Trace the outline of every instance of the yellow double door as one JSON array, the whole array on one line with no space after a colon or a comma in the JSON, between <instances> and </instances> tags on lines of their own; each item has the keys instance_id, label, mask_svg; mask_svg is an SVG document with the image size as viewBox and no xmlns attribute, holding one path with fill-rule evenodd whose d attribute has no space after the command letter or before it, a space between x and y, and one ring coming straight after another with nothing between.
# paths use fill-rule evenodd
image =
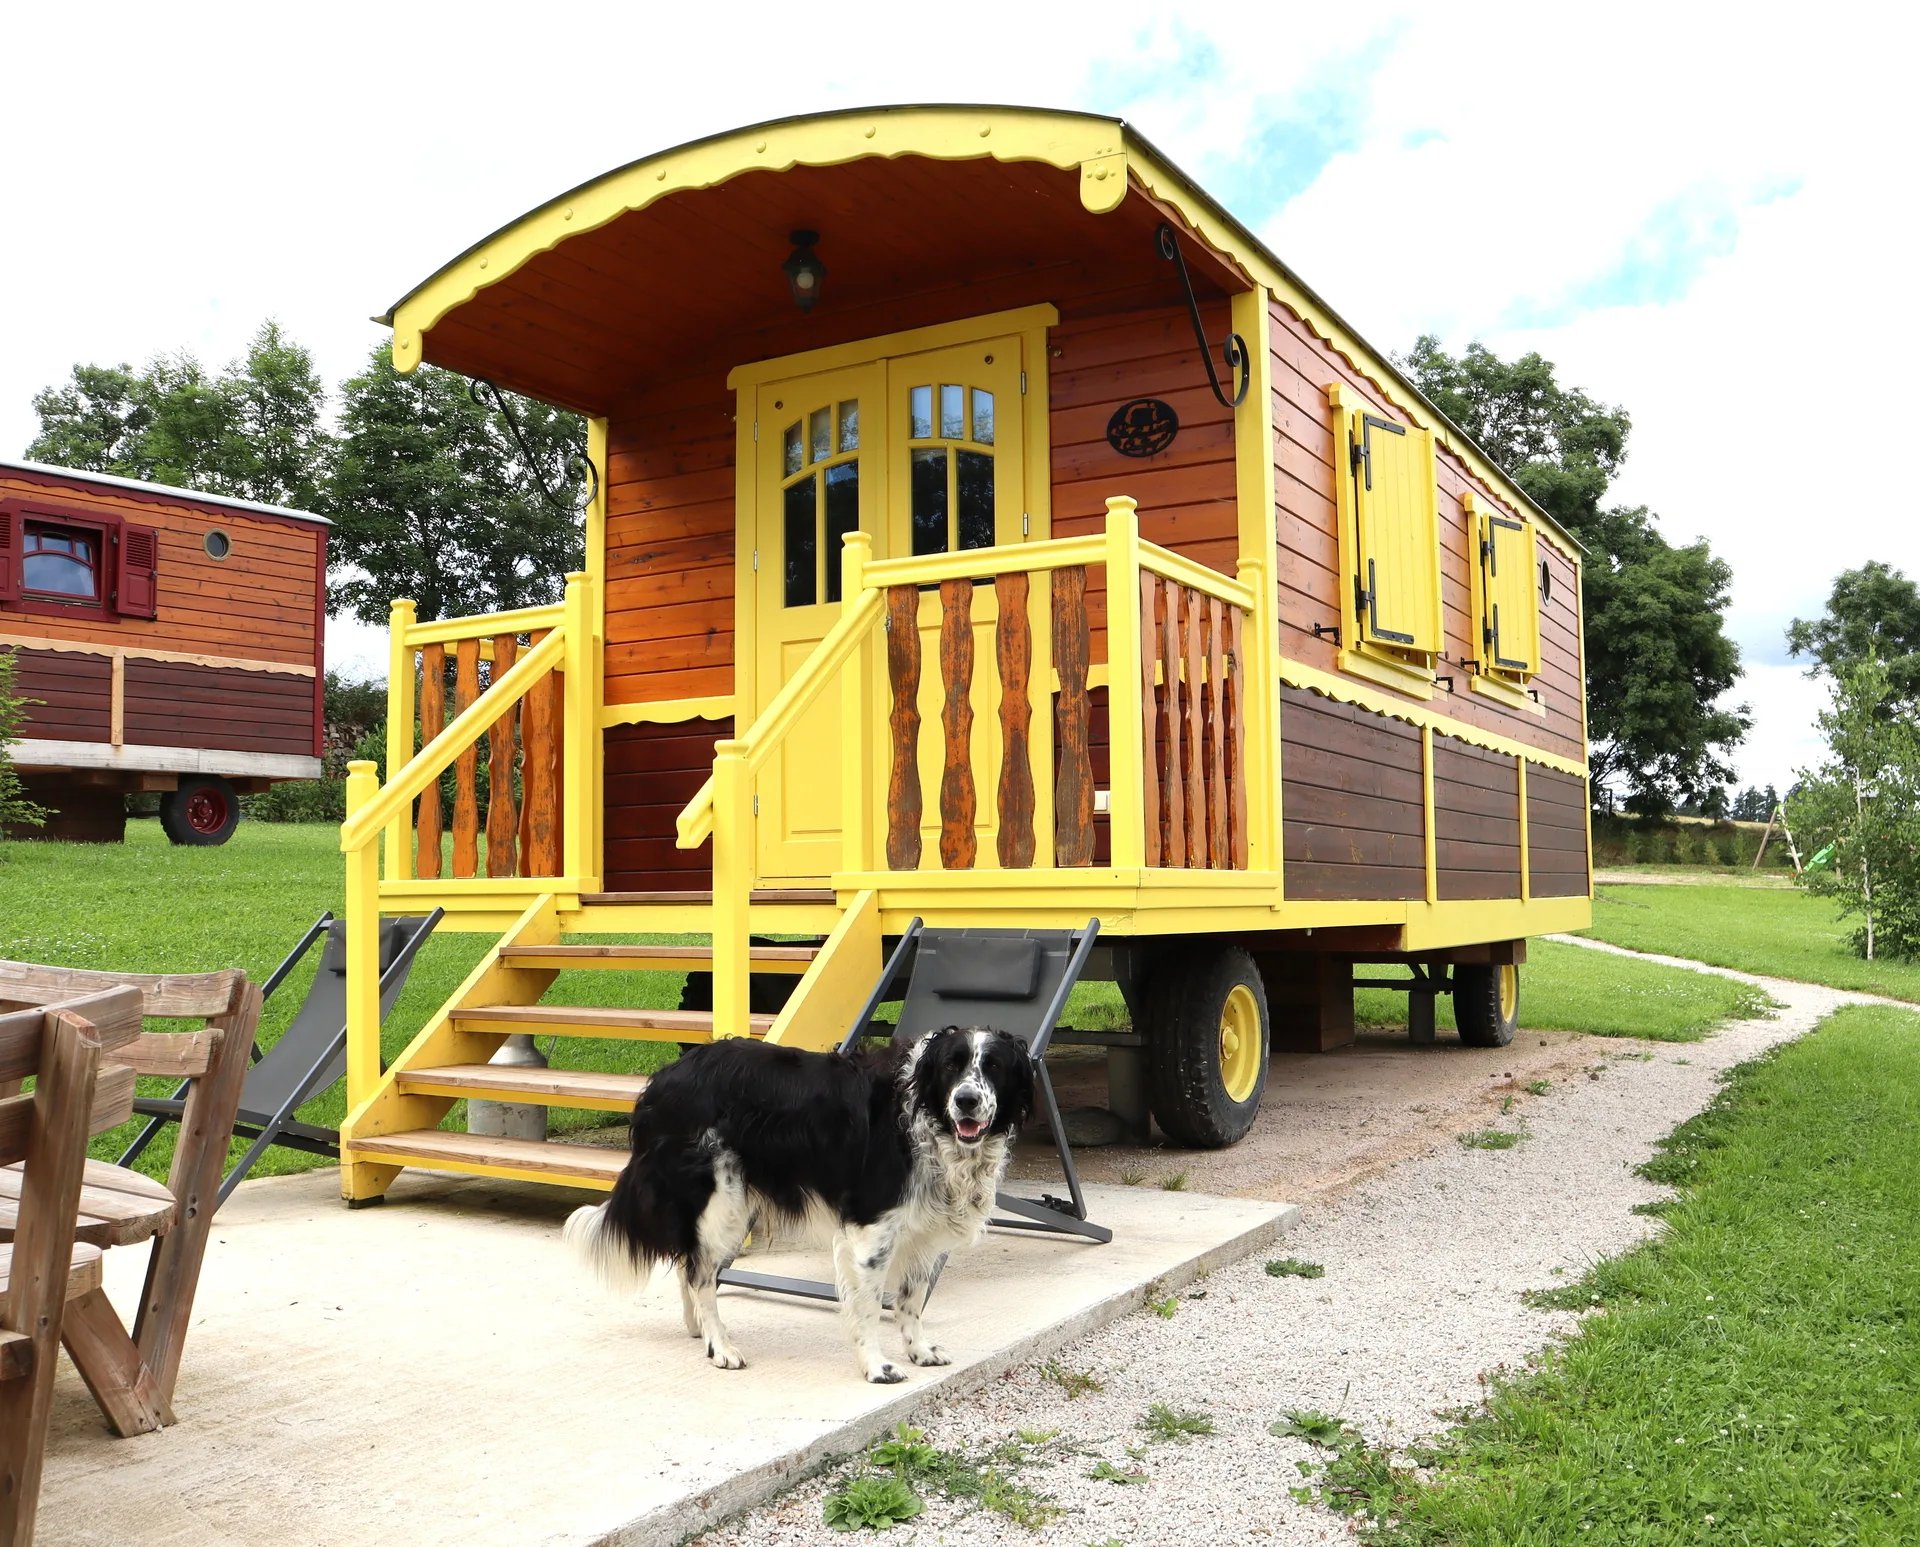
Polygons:
<instances>
[{"instance_id":1,"label":"yellow double door","mask_svg":"<svg viewBox=\"0 0 1920 1547\"><path fill-rule=\"evenodd\" d=\"M755 717L802 665L841 614L840 559L846 532L869 533L875 559L1001 546L1047 535L1029 531L1022 337L1014 335L761 384L755 391L755 455L751 569L754 630L752 708ZM842 867L841 694L830 687L764 766L756 786L757 856L761 882L775 886L821 880ZM995 816L991 775L998 767L997 680L993 663L994 593L989 585L974 589L973 755L983 856L991 855ZM938 591L921 596L920 765L925 833L938 833L941 749ZM869 711L885 715L884 663L879 703Z\"/></svg>"}]
</instances>

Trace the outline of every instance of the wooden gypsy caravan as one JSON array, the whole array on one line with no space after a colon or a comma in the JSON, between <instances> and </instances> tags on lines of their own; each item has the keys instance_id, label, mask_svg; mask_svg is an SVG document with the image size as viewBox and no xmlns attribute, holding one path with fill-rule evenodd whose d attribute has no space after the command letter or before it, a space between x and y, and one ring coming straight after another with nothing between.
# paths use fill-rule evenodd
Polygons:
<instances>
[{"instance_id":1,"label":"wooden gypsy caravan","mask_svg":"<svg viewBox=\"0 0 1920 1547\"><path fill-rule=\"evenodd\" d=\"M570 407L591 421L585 567L555 607L423 624L395 602L388 784L359 764L348 786L350 1085L342 1186L350 1200L377 1196L402 1164L609 1186L620 1155L438 1130L463 1094L624 1111L639 1078L487 1065L507 1034L613 1037L688 1043L737 1034L824 1048L844 1034L907 923L1103 927L1094 965L1127 995L1135 1029L1107 1037L1116 1107L1139 1088L1174 1141L1227 1144L1252 1122L1273 1045L1323 1049L1351 1038L1355 962L1413 964L1413 1032L1431 1037L1434 994L1451 990L1468 1041L1510 1038L1526 936L1587 925L1590 905L1578 546L1288 269L1125 123L1071 112L948 107L836 112L747 128L645 158L554 199L460 255L392 308L396 365L431 363ZM391 1068L377 1052L376 918L438 907L499 945ZM712 1010L594 1009L543 1002L560 969L712 971ZM472 771L482 737L495 765L519 755L525 808L490 811L482 867ZM585 933L710 935L711 947L568 943ZM437 779L459 769L449 867Z\"/></svg>"},{"instance_id":2,"label":"wooden gypsy caravan","mask_svg":"<svg viewBox=\"0 0 1920 1547\"><path fill-rule=\"evenodd\" d=\"M20 834L90 841L122 840L127 792L159 791L163 826L175 844L223 844L240 818L238 795L320 775L327 520L308 513L150 483L26 462L0 460L0 647L16 657L15 691L28 702L22 737L11 752L29 797L53 813L45 827Z\"/></svg>"}]
</instances>

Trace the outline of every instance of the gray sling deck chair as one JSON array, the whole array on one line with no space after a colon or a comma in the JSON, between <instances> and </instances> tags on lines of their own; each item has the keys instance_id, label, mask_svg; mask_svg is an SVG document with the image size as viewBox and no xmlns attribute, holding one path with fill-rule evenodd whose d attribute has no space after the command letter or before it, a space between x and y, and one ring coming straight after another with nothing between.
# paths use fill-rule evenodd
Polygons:
<instances>
[{"instance_id":1,"label":"gray sling deck chair","mask_svg":"<svg viewBox=\"0 0 1920 1547\"><path fill-rule=\"evenodd\" d=\"M263 999L272 995L321 936L326 936L321 963L303 1004L285 1032L263 1055L258 1050L246 1077L233 1134L253 1142L219 1187L215 1208L223 1204L268 1147L276 1145L314 1154L338 1157L338 1131L300 1122L292 1116L300 1106L344 1077L346 1032L345 924L325 912L263 985ZM380 1014L384 1020L403 990L416 954L444 914L438 907L422 918L388 918L380 922ZM129 1167L169 1122L180 1120L187 1086L183 1084L169 1098L140 1098L134 1102L135 1112L153 1119L117 1161Z\"/></svg>"},{"instance_id":2,"label":"gray sling deck chair","mask_svg":"<svg viewBox=\"0 0 1920 1547\"><path fill-rule=\"evenodd\" d=\"M926 929L917 917L911 921L839 1048L850 1053L864 1036L890 1034L896 1043L911 1043L928 1032L950 1025L989 1027L1015 1034L1028 1044L1039 1096L1049 1123L1070 1196L1064 1199L1044 1194L1038 1199L997 1192L995 1226L1076 1237L1102 1244L1112 1241L1112 1230L1087 1219L1084 1197L1045 1059L1056 1026L1098 936L1097 918L1080 930L988 928ZM728 1268L719 1273L720 1283L832 1301L838 1298L833 1284ZM906 981L900 1017L892 1029L871 1020L878 1007L895 993L903 975Z\"/></svg>"}]
</instances>

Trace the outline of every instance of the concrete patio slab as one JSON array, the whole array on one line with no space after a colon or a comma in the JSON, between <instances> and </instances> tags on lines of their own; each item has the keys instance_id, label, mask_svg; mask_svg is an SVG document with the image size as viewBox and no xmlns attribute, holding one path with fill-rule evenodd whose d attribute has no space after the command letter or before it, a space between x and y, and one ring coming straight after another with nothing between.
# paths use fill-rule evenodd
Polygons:
<instances>
[{"instance_id":1,"label":"concrete patio slab","mask_svg":"<svg viewBox=\"0 0 1920 1547\"><path fill-rule=\"evenodd\" d=\"M560 1246L559 1224L587 1195L525 1185L406 1172L382 1208L347 1212L331 1171L245 1184L222 1212L209 1252L176 1399L177 1426L128 1441L110 1437L73 1369L63 1361L39 1520L41 1547L330 1547L379 1541L509 1547L667 1544L762 1499L833 1455L853 1451L924 1405L975 1387L1139 1306L1151 1287L1171 1288L1266 1245L1299 1219L1295 1205L1124 1187L1090 1188L1090 1213L1116 1231L1107 1247L999 1232L951 1265L930 1307L929 1328L957 1362L887 1388L860 1380L832 1306L728 1290L722 1307L749 1363L745 1372L715 1371L684 1333L671 1280L619 1301L588 1285ZM144 1250L108 1253L108 1290L125 1315L139 1295ZM742 1266L825 1277L825 1254L760 1253Z\"/></svg>"}]
</instances>

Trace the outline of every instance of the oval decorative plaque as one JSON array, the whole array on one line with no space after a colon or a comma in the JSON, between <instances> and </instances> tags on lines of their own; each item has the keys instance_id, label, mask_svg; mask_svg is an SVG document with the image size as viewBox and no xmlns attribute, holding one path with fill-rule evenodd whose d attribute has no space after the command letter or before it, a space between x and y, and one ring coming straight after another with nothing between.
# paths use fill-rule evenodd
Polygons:
<instances>
[{"instance_id":1,"label":"oval decorative plaque","mask_svg":"<svg viewBox=\"0 0 1920 1547\"><path fill-rule=\"evenodd\" d=\"M1168 448L1180 430L1176 411L1165 401L1143 397L1124 404L1114 412L1107 426L1107 440L1122 455L1139 458L1150 457Z\"/></svg>"}]
</instances>

